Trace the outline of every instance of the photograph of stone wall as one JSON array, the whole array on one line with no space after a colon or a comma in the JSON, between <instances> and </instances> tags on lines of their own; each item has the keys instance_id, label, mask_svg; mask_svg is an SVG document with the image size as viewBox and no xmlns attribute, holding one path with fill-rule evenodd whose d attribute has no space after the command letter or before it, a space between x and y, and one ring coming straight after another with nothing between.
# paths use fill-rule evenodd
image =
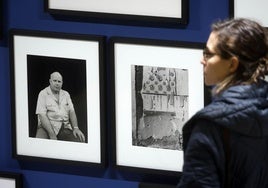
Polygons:
<instances>
[{"instance_id":1,"label":"photograph of stone wall","mask_svg":"<svg viewBox=\"0 0 268 188\"><path fill-rule=\"evenodd\" d=\"M182 69L162 67L142 66L132 65L131 69L132 75L132 145L139 146L177 150L182 150L182 128L184 124L188 119L188 70Z\"/></svg>"}]
</instances>

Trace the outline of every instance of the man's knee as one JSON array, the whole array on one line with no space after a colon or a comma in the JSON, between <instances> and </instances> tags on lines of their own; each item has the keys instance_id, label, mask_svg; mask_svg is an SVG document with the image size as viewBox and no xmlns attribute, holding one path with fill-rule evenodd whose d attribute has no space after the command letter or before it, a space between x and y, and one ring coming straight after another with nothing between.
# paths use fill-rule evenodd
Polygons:
<instances>
[{"instance_id":1,"label":"man's knee","mask_svg":"<svg viewBox=\"0 0 268 188\"><path fill-rule=\"evenodd\" d=\"M49 139L49 137L45 129L41 127L38 127L37 130L36 134L36 138L40 138Z\"/></svg>"},{"instance_id":2,"label":"man's knee","mask_svg":"<svg viewBox=\"0 0 268 188\"><path fill-rule=\"evenodd\" d=\"M81 142L77 136L77 139L74 135L72 130L66 128L62 128L57 136L58 140L67 141L77 142Z\"/></svg>"}]
</instances>

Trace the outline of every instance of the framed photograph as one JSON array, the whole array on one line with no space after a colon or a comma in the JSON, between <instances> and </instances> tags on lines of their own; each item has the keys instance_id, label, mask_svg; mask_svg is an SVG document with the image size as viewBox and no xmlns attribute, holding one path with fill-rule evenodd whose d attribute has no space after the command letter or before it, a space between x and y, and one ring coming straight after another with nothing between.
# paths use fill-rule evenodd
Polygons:
<instances>
[{"instance_id":1,"label":"framed photograph","mask_svg":"<svg viewBox=\"0 0 268 188\"><path fill-rule=\"evenodd\" d=\"M92 165L103 166L105 153L105 130L104 125L105 121L104 80L104 62L103 58L105 37L101 36L36 31L30 30L26 30L12 29L10 32L11 88L12 98L13 156L19 159L36 159L67 162L69 161Z\"/></svg>"},{"instance_id":2,"label":"framed photograph","mask_svg":"<svg viewBox=\"0 0 268 188\"><path fill-rule=\"evenodd\" d=\"M254 19L259 22L264 26L268 28L268 20L267 13L268 1L264 0L258 0L254 1L250 0L229 0L230 12L230 17L234 17L236 18L241 17Z\"/></svg>"},{"instance_id":3,"label":"framed photograph","mask_svg":"<svg viewBox=\"0 0 268 188\"><path fill-rule=\"evenodd\" d=\"M22 188L22 175L18 173L2 171L0 171L0 187L5 188Z\"/></svg>"},{"instance_id":4,"label":"framed photograph","mask_svg":"<svg viewBox=\"0 0 268 188\"><path fill-rule=\"evenodd\" d=\"M174 25L183 24L187 24L188 20L188 0L171 0L167 1L161 0L134 0L136 1L128 0L100 0L96 1L92 0L75 0L77 1L69 0L45 0L45 7L46 11L52 14L57 15L64 15L79 16L91 18L96 18L102 21L104 19L110 20L133 21L138 21L156 23L163 25L170 24Z\"/></svg>"},{"instance_id":5,"label":"framed photograph","mask_svg":"<svg viewBox=\"0 0 268 188\"><path fill-rule=\"evenodd\" d=\"M192 43L132 38L112 37L110 43L112 68L111 79L113 82L113 103L112 107L113 121L113 134L114 152L113 157L115 165L120 168L129 168L142 169L148 171L160 173L178 175L182 170L183 162L182 139L182 128L185 122L194 114L204 106L204 99L203 68L200 61L204 44L198 43Z\"/></svg>"}]
</instances>

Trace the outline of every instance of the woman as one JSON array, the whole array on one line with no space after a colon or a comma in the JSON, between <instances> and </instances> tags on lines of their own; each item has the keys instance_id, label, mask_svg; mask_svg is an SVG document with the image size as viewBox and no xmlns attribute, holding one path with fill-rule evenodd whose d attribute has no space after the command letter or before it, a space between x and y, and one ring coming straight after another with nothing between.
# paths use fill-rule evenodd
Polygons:
<instances>
[{"instance_id":1,"label":"woman","mask_svg":"<svg viewBox=\"0 0 268 188\"><path fill-rule=\"evenodd\" d=\"M246 19L234 19L213 23L212 30L203 53L203 58L201 63L204 67L204 76L205 84L209 86L213 86L213 102L207 106L192 117L185 125L183 129L184 153L184 164L183 171L178 188L218 187L239 188L263 188L268 187L268 83L264 80L267 73L268 55L268 41L267 30L254 21Z\"/></svg>"}]
</instances>

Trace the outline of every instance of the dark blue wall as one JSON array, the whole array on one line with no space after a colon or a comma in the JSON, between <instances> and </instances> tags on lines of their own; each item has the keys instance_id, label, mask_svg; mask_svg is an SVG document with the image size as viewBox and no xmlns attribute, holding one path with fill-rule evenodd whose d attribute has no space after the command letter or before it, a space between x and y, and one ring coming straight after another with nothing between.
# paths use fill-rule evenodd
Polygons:
<instances>
[{"instance_id":1,"label":"dark blue wall","mask_svg":"<svg viewBox=\"0 0 268 188\"><path fill-rule=\"evenodd\" d=\"M11 125L10 91L9 64L8 31L11 28L30 29L48 31L54 31L72 33L92 34L105 35L108 39L112 36L120 36L171 40L197 42L205 42L209 34L209 29L211 22L220 18L223 19L228 17L228 0L222 0L218 1L212 0L205 0L201 1L195 0L189 0L190 7L189 14L189 24L183 28L152 27L116 24L94 23L87 21L72 21L56 19L44 11L43 4L43 0L3 0L4 8L0 15L4 17L3 31L3 35L0 41L0 171L9 171L23 173L24 188L57 188L61 187L68 188L100 187L133 188L137 188L140 181L146 181L160 183L176 184L179 178L159 177L147 174L141 174L134 172L123 172L113 168L110 162L107 168L101 169L86 167L63 166L63 165L30 161L18 161L12 158ZM111 144L108 143L108 163L111 159ZM107 121L108 132L111 125Z\"/></svg>"}]
</instances>

